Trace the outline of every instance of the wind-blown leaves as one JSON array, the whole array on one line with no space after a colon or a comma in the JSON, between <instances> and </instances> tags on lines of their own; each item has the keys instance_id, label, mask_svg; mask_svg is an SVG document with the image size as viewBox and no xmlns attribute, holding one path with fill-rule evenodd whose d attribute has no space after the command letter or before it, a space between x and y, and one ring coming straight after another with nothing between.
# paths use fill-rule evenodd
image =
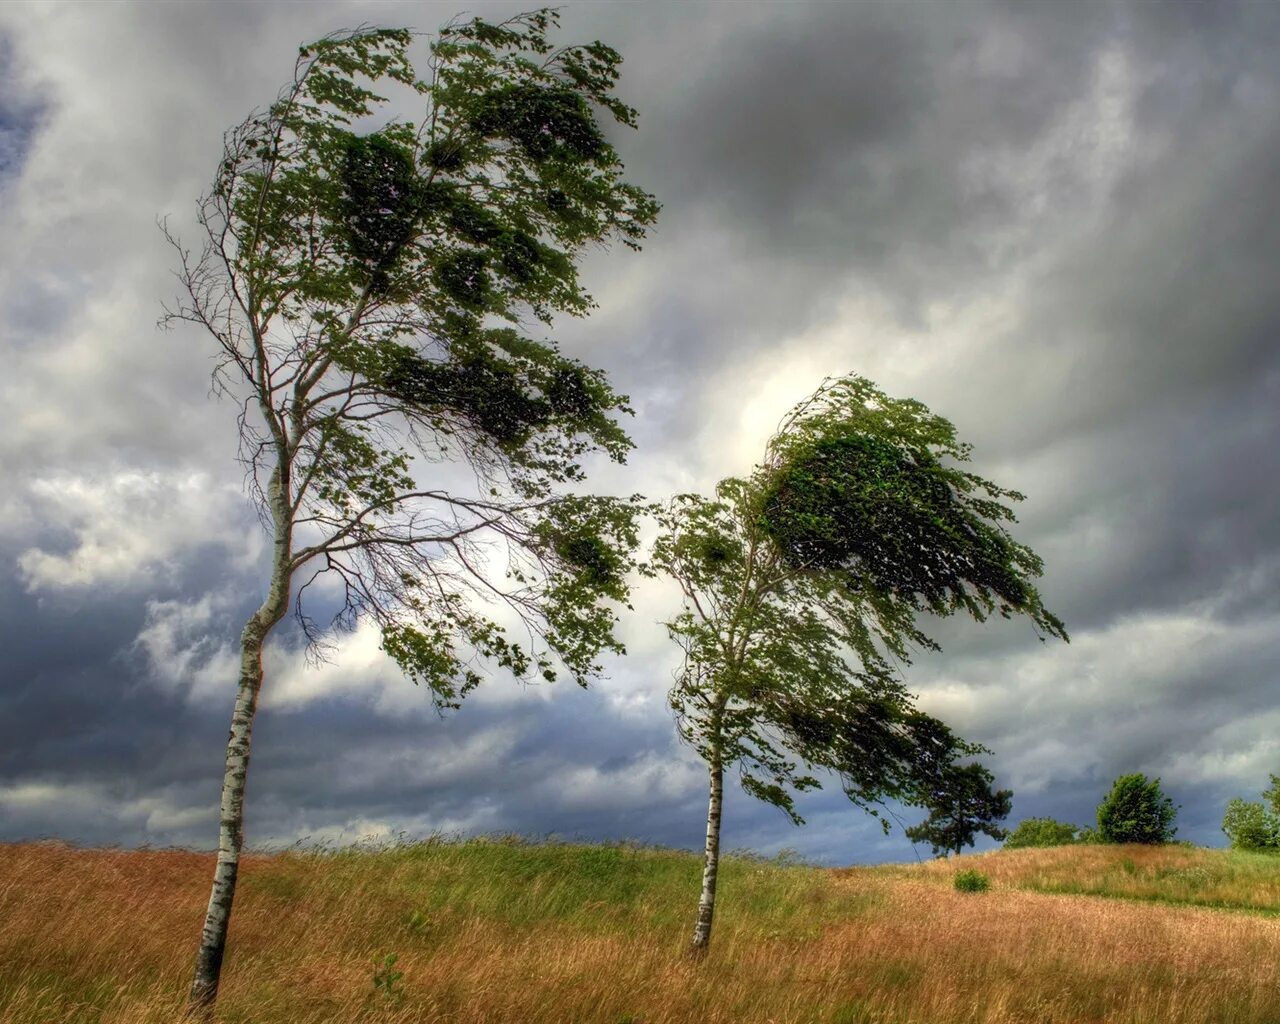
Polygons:
<instances>
[{"instance_id":1,"label":"wind-blown leaves","mask_svg":"<svg viewBox=\"0 0 1280 1024\"><path fill-rule=\"evenodd\" d=\"M635 248L658 211L652 196L621 178L622 164L597 118L634 126L636 113L613 94L621 57L602 42L555 48L548 38L558 16L542 9L494 25L479 19L450 23L430 42L426 75L414 66L415 35L404 29L368 28L334 34L300 49L293 80L270 107L229 132L219 173L200 209L209 244L198 260L183 259L190 300L174 314L207 327L222 347L218 384L249 400L241 444L265 522L294 534L288 571L302 576L297 608L311 640L322 644L325 630L306 615L301 602L316 575L332 576L344 595L336 626L370 615L382 628L387 651L443 704L454 703L473 682L475 656L520 675L554 676L558 664L583 682L602 651L618 649L610 603L624 602L639 501L601 499L566 533L562 486L580 482L593 452L621 461L631 445L619 419L632 411L601 372L562 355L553 342L528 332L559 314L585 315L593 306L579 279L576 260L583 246L617 239ZM461 460L477 478L474 495L432 484L431 465ZM282 525L267 504L268 482L286 478L291 522ZM384 115L395 91L416 112L412 121ZM481 609L494 602L507 609L495 617Z\"/></svg>"},{"instance_id":2,"label":"wind-blown leaves","mask_svg":"<svg viewBox=\"0 0 1280 1024\"><path fill-rule=\"evenodd\" d=\"M696 495L677 495L663 511L653 567L680 582L685 608L666 625L685 653L685 665L670 695L681 734L705 757L738 764L745 789L798 820L792 793L816 787L822 771L837 774L849 799L874 814L887 801L939 808L963 788L957 762L984 750L955 736L945 724L919 710L897 671L916 649L937 647L917 624L920 611L948 614L963 610L980 621L991 611L1025 614L1046 633L1066 638L1061 622L1044 609L1032 581L1042 571L1039 559L1003 529L1014 515L1004 503L1022 497L955 466L970 455L951 425L916 401L891 399L861 377L830 380L792 412L767 447L765 460L749 478L723 480L713 501Z\"/></svg>"},{"instance_id":3,"label":"wind-blown leaves","mask_svg":"<svg viewBox=\"0 0 1280 1024\"><path fill-rule=\"evenodd\" d=\"M875 592L895 601L944 615L961 609L981 621L994 610L1006 617L1022 612L1049 635L1066 638L1061 621L1044 610L1029 580L1042 574L1042 562L1029 548L1013 540L1003 524L1017 521L1007 502L1023 498L953 464L968 461L969 447L958 442L952 425L916 401L890 399L861 377L829 382L797 411L788 428L771 442L769 478L763 485L760 526L778 546L787 565L806 571L826 570L839 574L850 590Z\"/></svg>"}]
</instances>

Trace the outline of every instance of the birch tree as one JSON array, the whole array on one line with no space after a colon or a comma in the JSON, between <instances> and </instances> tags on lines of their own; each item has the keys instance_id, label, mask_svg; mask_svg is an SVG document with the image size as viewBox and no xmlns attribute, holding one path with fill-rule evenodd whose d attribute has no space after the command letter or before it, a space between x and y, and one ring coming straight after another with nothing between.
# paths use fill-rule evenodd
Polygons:
<instances>
[{"instance_id":1,"label":"birch tree","mask_svg":"<svg viewBox=\"0 0 1280 1024\"><path fill-rule=\"evenodd\" d=\"M551 680L563 672L584 686L605 651L622 651L613 632L636 542L634 500L583 496L584 458L596 451L621 462L630 443L617 417L631 410L602 374L532 335L559 313L584 316L593 305L578 279L576 260L583 246L615 239L635 249L658 210L652 196L626 181L601 119L633 127L636 113L612 94L621 57L603 43L553 48L547 37L557 17L544 9L496 25L477 20L449 24L430 43L425 76L415 71L409 30L368 28L332 35L299 50L292 79L272 104L229 131L211 190L199 201L200 245L193 253L176 240L182 296L166 318L202 326L218 345L214 387L239 405L240 457L260 519L272 538L267 596L243 627L239 681L225 761L216 870L189 997L192 1014L207 1014L216 998L241 850L251 733L263 682L262 645L293 608L314 651L364 618L380 628L383 648L439 707L455 707L489 669ZM322 579L340 594L337 616L314 619L307 590Z\"/></svg>"},{"instance_id":2,"label":"birch tree","mask_svg":"<svg viewBox=\"0 0 1280 1024\"><path fill-rule=\"evenodd\" d=\"M829 380L790 414L766 447L765 459L749 477L724 479L711 499L691 494L677 496L663 510L652 566L680 583L684 607L666 626L686 655L670 698L680 734L708 763L709 793L703 879L692 942L695 952L709 945L716 899L724 771L736 765L745 792L777 807L799 825L793 793L819 788L823 773L834 773L851 801L878 817L887 800L932 808L951 801L959 759L982 751L915 707L898 671L916 649L938 649L917 623L921 614L1027 615L1040 635L1067 638L1062 623L1045 609L1031 581L1043 571L1040 560L1006 531L1017 495L960 468L970 455L950 424L915 401L890 399L865 379L853 376Z\"/></svg>"}]
</instances>

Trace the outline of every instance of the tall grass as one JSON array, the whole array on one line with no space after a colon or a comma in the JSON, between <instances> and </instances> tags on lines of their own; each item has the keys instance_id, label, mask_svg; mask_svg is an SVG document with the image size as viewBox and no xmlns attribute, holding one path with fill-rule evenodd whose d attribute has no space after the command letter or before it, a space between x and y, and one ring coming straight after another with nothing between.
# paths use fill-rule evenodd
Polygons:
<instances>
[{"instance_id":1,"label":"tall grass","mask_svg":"<svg viewBox=\"0 0 1280 1024\"><path fill-rule=\"evenodd\" d=\"M981 1024L1113 1022L1120 1024L1259 1024L1280 1020L1280 920L1150 903L1109 901L1018 890L1034 869L1011 854L960 858L993 878L991 892L964 895L949 888L957 860L935 866L830 871L740 857L726 859L711 955L700 962L685 955L701 865L694 855L638 847L543 845L491 840L245 857L218 1014L227 1024L353 1024L357 1022L491 1024L730 1024ZM183 852L91 851L43 844L0 846L0 1024L169 1024L181 1008L212 866L211 856Z\"/></svg>"},{"instance_id":2,"label":"tall grass","mask_svg":"<svg viewBox=\"0 0 1280 1024\"><path fill-rule=\"evenodd\" d=\"M966 865L987 872L996 884L1042 892L1115 897L1271 914L1280 913L1280 855L1245 851L1226 851L1175 845L1158 846L1136 845L1086 845L1004 851L964 858ZM949 883L954 870L944 860L901 870Z\"/></svg>"}]
</instances>

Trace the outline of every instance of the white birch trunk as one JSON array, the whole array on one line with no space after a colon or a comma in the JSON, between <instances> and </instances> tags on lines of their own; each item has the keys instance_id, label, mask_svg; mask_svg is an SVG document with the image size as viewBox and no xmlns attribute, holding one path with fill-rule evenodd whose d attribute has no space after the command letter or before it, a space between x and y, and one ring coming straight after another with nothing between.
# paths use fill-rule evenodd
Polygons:
<instances>
[{"instance_id":1,"label":"white birch trunk","mask_svg":"<svg viewBox=\"0 0 1280 1024\"><path fill-rule=\"evenodd\" d=\"M219 841L217 862L187 1006L187 1017L210 1019L218 988L243 843L244 802L253 724L263 677L262 652L266 637L287 612L289 596L289 562L291 554L290 515L284 496L287 491L276 473L271 486L270 497L276 528L270 589L260 608L248 619L241 635L241 660L239 682L227 748L220 808Z\"/></svg>"},{"instance_id":2,"label":"white birch trunk","mask_svg":"<svg viewBox=\"0 0 1280 1024\"><path fill-rule=\"evenodd\" d=\"M709 775L709 798L701 895L698 907L696 922L691 946L695 952L702 953L708 948L713 921L718 870L723 782L723 768L719 749L715 747L708 761Z\"/></svg>"}]
</instances>

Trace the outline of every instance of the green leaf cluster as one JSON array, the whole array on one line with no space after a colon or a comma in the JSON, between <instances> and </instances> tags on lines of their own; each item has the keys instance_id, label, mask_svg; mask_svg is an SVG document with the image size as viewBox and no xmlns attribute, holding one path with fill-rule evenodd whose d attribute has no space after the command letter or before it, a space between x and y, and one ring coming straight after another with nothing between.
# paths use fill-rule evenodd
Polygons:
<instances>
[{"instance_id":1,"label":"green leaf cluster","mask_svg":"<svg viewBox=\"0 0 1280 1024\"><path fill-rule=\"evenodd\" d=\"M974 869L967 869L956 873L953 879L954 889L959 892L970 893L976 893L988 891L990 887L990 879L983 873Z\"/></svg>"},{"instance_id":2,"label":"green leaf cluster","mask_svg":"<svg viewBox=\"0 0 1280 1024\"><path fill-rule=\"evenodd\" d=\"M1108 843L1127 843L1160 844L1170 842L1177 831L1173 824L1176 814L1176 809L1171 799L1162 793L1159 779L1148 779L1143 773L1130 773L1116 778L1111 790L1097 809L1098 834L1101 840Z\"/></svg>"},{"instance_id":3,"label":"green leaf cluster","mask_svg":"<svg viewBox=\"0 0 1280 1024\"><path fill-rule=\"evenodd\" d=\"M1232 798L1228 803L1222 824L1222 830L1229 838L1232 848L1251 850L1266 850L1280 848L1280 775L1270 774L1271 787L1263 792L1265 803L1245 801L1239 798Z\"/></svg>"},{"instance_id":4,"label":"green leaf cluster","mask_svg":"<svg viewBox=\"0 0 1280 1024\"><path fill-rule=\"evenodd\" d=\"M1071 845L1081 841L1082 828L1048 817L1022 819L1009 833L1003 844L1005 849L1054 847L1064 845Z\"/></svg>"},{"instance_id":5,"label":"green leaf cluster","mask_svg":"<svg viewBox=\"0 0 1280 1024\"><path fill-rule=\"evenodd\" d=\"M332 625L349 628L363 615L381 627L384 649L443 706L454 706L480 679L481 662L523 677L554 678L561 667L580 682L599 669L599 654L617 650L615 605L626 603L640 501L571 496L594 454L622 461L632 445L620 422L632 409L600 371L564 355L542 333L557 315L585 316L595 305L578 277L583 248L615 241L636 249L659 210L653 196L626 180L605 121L634 128L635 112L614 94L622 58L602 42L553 47L557 14L544 8L495 24L479 19L450 23L425 45L407 28L367 28L333 34L300 49L291 81L274 102L229 131L215 181L199 207L208 246L197 260L178 244L188 298L174 317L199 323L222 345L215 383L244 401L241 451L264 523L272 528L291 575L303 580L296 606L309 640L321 644L326 631L306 617L301 600L317 576L334 576L344 597ZM437 471L440 462L458 463L462 474Z\"/></svg>"},{"instance_id":6,"label":"green leaf cluster","mask_svg":"<svg viewBox=\"0 0 1280 1024\"><path fill-rule=\"evenodd\" d=\"M762 496L761 527L779 548L787 564L803 570L836 572L850 590L874 592L884 600L941 615L963 610L980 622L995 610L1005 617L1022 612L1049 635L1065 638L1063 623L1043 608L1030 579L1042 573L1042 562L1029 548L1014 541L1003 524L1017 521L1007 502L1024 497L958 467L970 457L970 447L958 441L953 425L916 401L891 399L863 378L851 377L832 382L818 392L771 443L771 474Z\"/></svg>"},{"instance_id":7,"label":"green leaf cluster","mask_svg":"<svg viewBox=\"0 0 1280 1024\"><path fill-rule=\"evenodd\" d=\"M994 790L992 773L978 762L962 765L946 764L934 791L928 794L925 801L931 812L923 822L906 829L906 836L913 842L928 842L935 855L961 851L963 847L973 845L978 835L984 834L999 841L1009 834L998 823L1010 814L1013 793L1009 790Z\"/></svg>"}]
</instances>

